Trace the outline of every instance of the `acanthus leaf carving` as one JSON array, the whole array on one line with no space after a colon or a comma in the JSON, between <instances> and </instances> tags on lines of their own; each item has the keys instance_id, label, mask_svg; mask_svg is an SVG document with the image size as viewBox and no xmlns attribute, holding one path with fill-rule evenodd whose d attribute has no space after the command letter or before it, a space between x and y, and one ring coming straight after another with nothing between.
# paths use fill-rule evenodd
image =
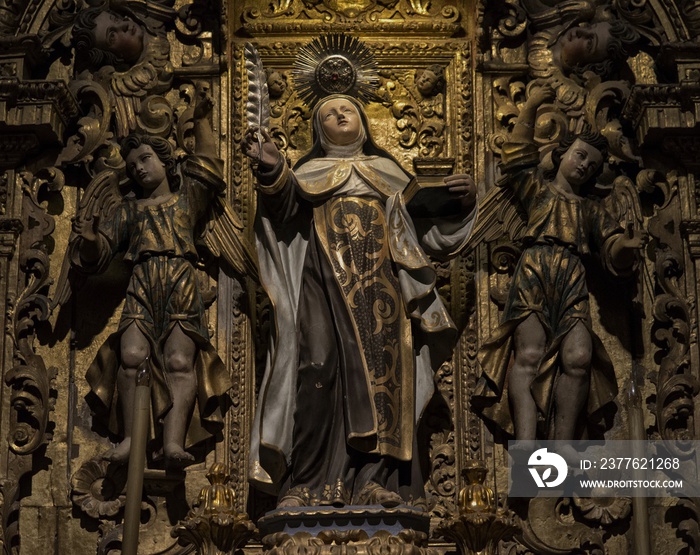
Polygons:
<instances>
[{"instance_id":1,"label":"acanthus leaf carving","mask_svg":"<svg viewBox=\"0 0 700 555\"><path fill-rule=\"evenodd\" d=\"M63 183L63 175L57 168L40 172L35 176L28 172L20 172L17 176L23 195L24 230L20 236L21 253L20 266L24 274L24 288L16 300L12 311L14 352L14 366L5 374L5 382L11 388L10 403L13 408L10 427L10 448L15 454L28 455L51 439L47 429L49 425L49 414L55 404L50 386L57 373L56 367L47 367L43 358L34 351L38 325L48 320L50 313L50 301L47 290L50 286L48 240L54 229L54 221L39 200L40 189L45 188L49 191L60 191Z\"/></svg>"},{"instance_id":2,"label":"acanthus leaf carving","mask_svg":"<svg viewBox=\"0 0 700 555\"><path fill-rule=\"evenodd\" d=\"M687 455L687 447L683 447L683 441L694 438L695 420L695 398L700 390L700 385L690 369L690 340L692 327L690 299L683 291L682 281L685 273L680 234L672 232L681 228L678 192L679 183L676 175L668 175L667 195L651 221L649 231L656 245L654 256L656 286L659 291L654 300L653 310L654 318L653 337L659 349L660 360L656 377L656 397L654 409L656 417L656 428L662 440L680 440L671 446L678 455Z\"/></svg>"},{"instance_id":3,"label":"acanthus leaf carving","mask_svg":"<svg viewBox=\"0 0 700 555\"><path fill-rule=\"evenodd\" d=\"M262 9L253 2L244 7L242 15L244 27L249 34L256 35L272 32L308 32L312 33L327 32L343 32L369 29L387 33L398 33L426 31L439 33L450 36L459 31L462 14L457 6L438 0L362 0L351 3L341 3L324 0L320 2L313 2L306 0L275 0Z\"/></svg>"},{"instance_id":4,"label":"acanthus leaf carving","mask_svg":"<svg viewBox=\"0 0 700 555\"><path fill-rule=\"evenodd\" d=\"M56 163L60 166L81 163L88 163L92 161L95 151L106 144L113 136L109 128L109 124L112 113L112 105L107 90L95 81L86 79L71 81L71 90L81 105L85 106L89 111L77 121L78 131L66 140L66 145L60 154Z\"/></svg>"},{"instance_id":5,"label":"acanthus leaf carving","mask_svg":"<svg viewBox=\"0 0 700 555\"><path fill-rule=\"evenodd\" d=\"M380 90L382 95L382 103L390 109L392 115L396 121L396 127L399 132L399 145L406 150L416 149L418 156L427 157L436 157L444 153L446 149L445 138L445 115L444 94L439 90L428 92L423 96L416 88L417 72L407 71L399 73L392 71L385 71L383 77L383 83ZM432 71L430 66L422 71Z\"/></svg>"}]
</instances>

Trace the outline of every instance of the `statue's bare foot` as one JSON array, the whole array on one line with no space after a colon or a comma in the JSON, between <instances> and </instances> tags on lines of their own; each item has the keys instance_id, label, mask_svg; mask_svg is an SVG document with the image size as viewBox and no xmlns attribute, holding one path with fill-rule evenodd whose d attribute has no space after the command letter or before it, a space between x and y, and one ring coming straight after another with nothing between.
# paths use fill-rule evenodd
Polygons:
<instances>
[{"instance_id":1,"label":"statue's bare foot","mask_svg":"<svg viewBox=\"0 0 700 555\"><path fill-rule=\"evenodd\" d=\"M113 448L108 450L102 456L103 459L111 462L122 463L127 463L129 459L131 443L131 438L125 438L120 444Z\"/></svg>"},{"instance_id":2,"label":"statue's bare foot","mask_svg":"<svg viewBox=\"0 0 700 555\"><path fill-rule=\"evenodd\" d=\"M184 466L194 462L195 460L194 456L188 453L179 445L174 443L171 443L163 446L163 452L167 463L179 466Z\"/></svg>"}]
</instances>

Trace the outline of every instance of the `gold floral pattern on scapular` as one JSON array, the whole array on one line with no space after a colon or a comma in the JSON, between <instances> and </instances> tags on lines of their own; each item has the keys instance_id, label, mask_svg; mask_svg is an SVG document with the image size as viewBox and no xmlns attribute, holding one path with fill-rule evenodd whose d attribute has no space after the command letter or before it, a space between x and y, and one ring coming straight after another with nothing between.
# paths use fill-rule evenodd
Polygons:
<instances>
[{"instance_id":1,"label":"gold floral pattern on scapular","mask_svg":"<svg viewBox=\"0 0 700 555\"><path fill-rule=\"evenodd\" d=\"M412 414L404 408L413 405L407 397L413 389L412 341L410 331L410 323L401 299L399 282L394 270L387 235L388 230L383 202L373 199L354 197L337 197L316 208L314 216L319 236L332 267L352 321L370 385L378 421L378 439L380 451L404 459L410 456L410 437L406 435L410 429Z\"/></svg>"}]
</instances>

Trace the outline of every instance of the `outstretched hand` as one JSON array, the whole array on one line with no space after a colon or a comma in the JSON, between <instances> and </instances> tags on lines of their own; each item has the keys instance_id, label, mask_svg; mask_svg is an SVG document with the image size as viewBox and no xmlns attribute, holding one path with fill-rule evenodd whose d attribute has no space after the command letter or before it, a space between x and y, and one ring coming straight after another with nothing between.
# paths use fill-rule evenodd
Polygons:
<instances>
[{"instance_id":1,"label":"outstretched hand","mask_svg":"<svg viewBox=\"0 0 700 555\"><path fill-rule=\"evenodd\" d=\"M83 218L79 216L73 219L72 226L73 232L84 240L90 243L95 243L97 240L100 218L96 214L95 216Z\"/></svg>"},{"instance_id":2,"label":"outstretched hand","mask_svg":"<svg viewBox=\"0 0 700 555\"><path fill-rule=\"evenodd\" d=\"M645 230L629 228L626 232L618 241L620 248L637 251L646 245L648 238L648 234Z\"/></svg>"},{"instance_id":3,"label":"outstretched hand","mask_svg":"<svg viewBox=\"0 0 700 555\"><path fill-rule=\"evenodd\" d=\"M264 128L250 127L246 132L242 144L244 154L266 166L271 167L275 167L280 155L279 150L270 136L268 131Z\"/></svg>"},{"instance_id":4,"label":"outstretched hand","mask_svg":"<svg viewBox=\"0 0 700 555\"><path fill-rule=\"evenodd\" d=\"M612 256L616 267L624 270L628 270L633 268L638 258L638 252L646 245L648 238L648 233L644 230L633 229L630 225L625 232L620 234L614 242Z\"/></svg>"},{"instance_id":5,"label":"outstretched hand","mask_svg":"<svg viewBox=\"0 0 700 555\"><path fill-rule=\"evenodd\" d=\"M448 190L455 200L460 203L463 211L468 212L474 208L476 201L476 186L471 176L464 174L456 174L444 178L444 182L448 186Z\"/></svg>"}]
</instances>

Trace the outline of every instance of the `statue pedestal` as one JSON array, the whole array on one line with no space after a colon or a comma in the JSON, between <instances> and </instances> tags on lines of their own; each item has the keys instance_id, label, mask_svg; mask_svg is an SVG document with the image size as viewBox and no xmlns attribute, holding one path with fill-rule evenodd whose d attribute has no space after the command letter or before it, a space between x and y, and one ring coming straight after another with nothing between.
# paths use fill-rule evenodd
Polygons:
<instances>
[{"instance_id":1,"label":"statue pedestal","mask_svg":"<svg viewBox=\"0 0 700 555\"><path fill-rule=\"evenodd\" d=\"M273 510L258 521L265 549L271 555L288 555L297 554L302 550L309 555L326 555L337 554L339 549L358 555L374 555L390 552L394 555L426 555L433 552L427 546L430 518L424 511L409 507L385 508L373 506L347 506L342 508L326 507L307 507Z\"/></svg>"}]
</instances>

